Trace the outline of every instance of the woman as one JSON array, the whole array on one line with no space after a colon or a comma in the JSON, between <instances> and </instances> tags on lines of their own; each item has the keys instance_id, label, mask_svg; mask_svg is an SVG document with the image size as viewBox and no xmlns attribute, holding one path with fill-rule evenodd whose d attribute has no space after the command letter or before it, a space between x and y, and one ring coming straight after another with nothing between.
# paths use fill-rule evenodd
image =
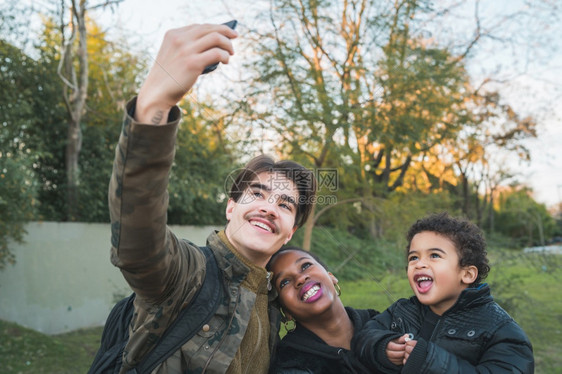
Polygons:
<instances>
[{"instance_id":1,"label":"woman","mask_svg":"<svg viewBox=\"0 0 562 374\"><path fill-rule=\"evenodd\" d=\"M285 247L274 254L267 265L267 270L273 272L273 283L279 295L278 300L284 315L284 322L288 332L279 344L270 367L270 373L280 374L295 373L370 373L354 357L350 349L350 343L353 336L370 318L379 313L373 310L357 310L350 307L344 307L339 297L341 292L337 279L316 256L298 247Z\"/></svg>"}]
</instances>

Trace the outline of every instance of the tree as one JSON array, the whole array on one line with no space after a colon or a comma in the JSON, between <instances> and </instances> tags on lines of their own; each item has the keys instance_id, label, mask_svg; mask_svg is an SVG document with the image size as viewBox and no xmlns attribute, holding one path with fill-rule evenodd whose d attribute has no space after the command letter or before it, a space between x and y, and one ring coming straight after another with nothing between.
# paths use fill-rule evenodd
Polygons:
<instances>
[{"instance_id":1,"label":"tree","mask_svg":"<svg viewBox=\"0 0 562 374\"><path fill-rule=\"evenodd\" d=\"M65 11L65 2L61 2L61 15L62 55L57 72L64 84L63 89L63 96L68 115L68 130L66 138L65 164L66 168L67 212L67 220L74 220L78 219L78 193L79 175L78 160L82 145L82 138L81 121L85 110L88 88L88 65L86 25L86 0L80 0L78 7L76 1L72 0L70 10L71 16L69 21L70 37L65 36L66 22L63 18ZM76 55L77 61L77 67L74 60ZM78 37L77 48L75 43Z\"/></svg>"},{"instance_id":2,"label":"tree","mask_svg":"<svg viewBox=\"0 0 562 374\"><path fill-rule=\"evenodd\" d=\"M493 41L501 47L515 41L521 44L520 34L513 33L512 27L521 19L532 19L537 9L507 12L499 18L482 17L479 0L471 3L447 1L436 4L430 1L398 0L389 3L364 0L294 2L280 0L273 1L258 30L251 30L247 45L255 48L255 59L249 59L247 66L255 71L250 90L237 105L243 109L247 121L265 128L264 134L274 134L278 152L315 168L319 172L326 168L337 169L340 181L336 214L320 203L316 206L325 221L335 225L347 224L354 229L363 225L374 238L383 235L384 213L377 206L379 199L385 199L413 180L407 173L419 173L412 166L430 171L427 160L438 160L435 171L440 168L445 175L424 175L424 179L455 189L457 184L463 213L475 217L480 221L489 204L478 195L484 184L490 184L493 179L485 179L498 169L485 163L493 147L524 154L522 138L533 135L535 124L532 118L521 116L493 91L485 91L483 83L474 88L466 67L478 48ZM457 24L450 18L460 10L464 13L462 37L453 38L444 25ZM303 247L309 248L311 230L320 217L314 213L306 224ZM493 76L487 76L484 83L497 82ZM354 203L362 207L360 216Z\"/></svg>"},{"instance_id":3,"label":"tree","mask_svg":"<svg viewBox=\"0 0 562 374\"><path fill-rule=\"evenodd\" d=\"M48 99L43 93L43 88L48 92L49 80L44 75L42 70L34 60L17 48L0 39L0 90L4 93L0 97L0 270L8 263L13 263L15 259L9 248L10 242L21 242L25 233L24 224L32 218L34 213L37 181L30 169L41 153L41 147L35 152L35 145L42 143L34 130L39 121L36 115L41 109L40 104L42 100Z\"/></svg>"},{"instance_id":4,"label":"tree","mask_svg":"<svg viewBox=\"0 0 562 374\"><path fill-rule=\"evenodd\" d=\"M499 204L498 212L496 214L496 232L514 239L517 244L530 246L537 245L545 245L545 239L552 236L557 231L556 222L548 212L545 206L536 202L531 195L531 191L527 188L523 187L521 188L514 188L502 194Z\"/></svg>"},{"instance_id":5,"label":"tree","mask_svg":"<svg viewBox=\"0 0 562 374\"><path fill-rule=\"evenodd\" d=\"M429 190L440 190L446 188L457 195L462 214L480 225L485 217L485 212L489 211L488 219L493 220L491 208L497 187L514 177L514 173L507 169L505 160L514 156L521 162L530 161L530 153L523 142L527 138L536 137L536 122L529 116L521 118L511 106L503 102L500 95L495 92L479 92L475 89L472 94L466 96L463 105L467 114L464 118L463 128L456 138L446 138L439 144L425 152L423 157L417 161L425 179L430 180Z\"/></svg>"},{"instance_id":6,"label":"tree","mask_svg":"<svg viewBox=\"0 0 562 374\"><path fill-rule=\"evenodd\" d=\"M129 52L125 41L110 41L94 20L86 19L86 28L88 33L87 46L90 64L88 71L88 90L87 95L90 99L85 105L80 125L82 157L78 159L78 169L88 171L80 176L79 192L75 209L81 214L74 219L91 222L106 222L108 218L107 213L107 184L111 171L115 141L118 137L125 101L133 96L137 89L139 83L137 79L145 65L143 60ZM57 78L58 92L52 93L57 102L44 108L61 107L65 112L57 118L46 117L40 127L47 152L35 169L41 182L39 213L42 219L61 221L68 220L68 205L66 189L67 182L65 157L67 131L66 120L68 113L60 93L63 89L61 80ZM57 77L56 73L60 59L61 30L52 18L46 18L36 47L39 54L38 60L51 75Z\"/></svg>"},{"instance_id":7,"label":"tree","mask_svg":"<svg viewBox=\"0 0 562 374\"><path fill-rule=\"evenodd\" d=\"M446 137L453 137L463 123L447 117L445 113L455 113L455 107L462 99L462 85L467 79L462 64L446 50L430 45L412 33L410 24L416 13L426 11L427 2L403 0L382 6L374 1L362 0L338 2L325 0L310 2L275 1L269 15L270 29L253 35L252 41L258 43L256 54L259 60L249 62L258 73L251 87L258 87L248 94L246 112L251 120L267 123L281 140L282 152L320 171L325 168L337 168L342 183L337 195L343 201L359 196L365 209L361 217L354 222L360 225L369 222L371 234L378 236L372 199L383 198L400 186L414 156ZM306 225L303 247L309 248L311 231L315 223L313 214Z\"/></svg>"},{"instance_id":8,"label":"tree","mask_svg":"<svg viewBox=\"0 0 562 374\"><path fill-rule=\"evenodd\" d=\"M62 51L57 71L63 83L63 96L68 115L65 158L66 184L66 196L67 220L77 220L79 216L78 202L79 186L79 157L82 146L82 118L86 110L86 102L88 95L89 73L89 61L87 44L88 38L86 23L87 23L86 13L90 9L117 4L122 0L111 1L107 0L99 4L89 7L86 0L70 0L70 17L66 19L66 2L61 0L60 19L60 30Z\"/></svg>"},{"instance_id":9,"label":"tree","mask_svg":"<svg viewBox=\"0 0 562 374\"><path fill-rule=\"evenodd\" d=\"M8 153L0 152L0 271L8 264L14 264L15 258L10 248L10 244L13 242L21 243L26 232L24 227L25 223L32 219L34 211L35 183L33 175L29 173L29 169L24 160L15 157Z\"/></svg>"},{"instance_id":10,"label":"tree","mask_svg":"<svg viewBox=\"0 0 562 374\"><path fill-rule=\"evenodd\" d=\"M364 178L369 187L368 193L385 197L403 185L405 177L416 159L423 158L428 151L448 141L454 142L464 127L469 113L464 105L468 78L462 62L448 50L427 39L422 35L416 35L414 19L428 10L423 2L397 1L389 18L388 39L382 48L382 56L378 63L379 68L375 73L381 89L381 97L365 127L362 133L357 133L361 168L366 170ZM384 217L371 220L370 234L375 237L383 235L380 230Z\"/></svg>"},{"instance_id":11,"label":"tree","mask_svg":"<svg viewBox=\"0 0 562 374\"><path fill-rule=\"evenodd\" d=\"M225 136L228 121L210 106L196 105L185 99L181 104L183 119L177 134L175 159L170 177L169 188L170 201L168 211L168 223L173 224L210 225L219 225L224 223L226 204L228 198L229 176L236 159L232 146Z\"/></svg>"},{"instance_id":12,"label":"tree","mask_svg":"<svg viewBox=\"0 0 562 374\"><path fill-rule=\"evenodd\" d=\"M90 64L88 78L88 99L85 112L82 120L82 130L83 136L81 154L78 166L84 172L80 174L78 205L81 220L89 222L108 222L107 191L107 185L110 178L115 152L115 144L119 136L124 107L127 101L135 95L139 85L138 78L147 64L143 57L131 53L126 42L121 40L110 40L106 34L93 19L87 19L88 40L87 45Z\"/></svg>"}]
</instances>

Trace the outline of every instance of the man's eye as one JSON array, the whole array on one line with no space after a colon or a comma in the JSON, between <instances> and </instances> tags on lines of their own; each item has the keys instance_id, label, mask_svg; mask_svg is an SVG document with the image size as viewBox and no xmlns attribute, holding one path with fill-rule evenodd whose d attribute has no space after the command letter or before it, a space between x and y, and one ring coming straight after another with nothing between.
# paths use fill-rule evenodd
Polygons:
<instances>
[{"instance_id":1,"label":"man's eye","mask_svg":"<svg viewBox=\"0 0 562 374\"><path fill-rule=\"evenodd\" d=\"M292 211L292 205L287 203L281 203L279 206L290 211L291 209Z\"/></svg>"},{"instance_id":2,"label":"man's eye","mask_svg":"<svg viewBox=\"0 0 562 374\"><path fill-rule=\"evenodd\" d=\"M408 259L409 262L417 260L419 258L416 256L410 256Z\"/></svg>"},{"instance_id":3,"label":"man's eye","mask_svg":"<svg viewBox=\"0 0 562 374\"><path fill-rule=\"evenodd\" d=\"M252 192L253 196L258 197L263 197L263 193L260 191L254 191Z\"/></svg>"},{"instance_id":4,"label":"man's eye","mask_svg":"<svg viewBox=\"0 0 562 374\"><path fill-rule=\"evenodd\" d=\"M432 258L440 258L441 256L437 253L433 253L429 256Z\"/></svg>"}]
</instances>

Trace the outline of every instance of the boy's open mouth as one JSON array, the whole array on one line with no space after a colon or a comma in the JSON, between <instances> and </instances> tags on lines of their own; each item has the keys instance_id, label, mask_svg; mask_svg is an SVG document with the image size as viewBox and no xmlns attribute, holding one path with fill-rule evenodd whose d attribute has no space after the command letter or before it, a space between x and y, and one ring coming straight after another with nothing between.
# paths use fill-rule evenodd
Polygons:
<instances>
[{"instance_id":1,"label":"boy's open mouth","mask_svg":"<svg viewBox=\"0 0 562 374\"><path fill-rule=\"evenodd\" d=\"M423 293L428 292L431 287L433 283L433 278L427 275L419 274L421 275L418 275L414 276L414 280L417 284L418 292Z\"/></svg>"}]
</instances>

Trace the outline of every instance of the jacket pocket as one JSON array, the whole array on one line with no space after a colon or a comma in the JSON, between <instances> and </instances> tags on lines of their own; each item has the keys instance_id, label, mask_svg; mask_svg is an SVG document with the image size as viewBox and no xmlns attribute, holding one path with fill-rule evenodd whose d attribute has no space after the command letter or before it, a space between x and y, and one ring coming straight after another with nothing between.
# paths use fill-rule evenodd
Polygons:
<instances>
[{"instance_id":1,"label":"jacket pocket","mask_svg":"<svg viewBox=\"0 0 562 374\"><path fill-rule=\"evenodd\" d=\"M200 370L204 367L213 354L221 338L225 325L224 319L222 317L215 315L194 334L194 336L181 347L182 355L190 372Z\"/></svg>"},{"instance_id":2,"label":"jacket pocket","mask_svg":"<svg viewBox=\"0 0 562 374\"><path fill-rule=\"evenodd\" d=\"M481 328L473 327L460 327L449 326L442 331L437 338L436 343L458 356L472 363L478 362L483 350L486 348L486 344L489 339L489 332Z\"/></svg>"}]
</instances>

